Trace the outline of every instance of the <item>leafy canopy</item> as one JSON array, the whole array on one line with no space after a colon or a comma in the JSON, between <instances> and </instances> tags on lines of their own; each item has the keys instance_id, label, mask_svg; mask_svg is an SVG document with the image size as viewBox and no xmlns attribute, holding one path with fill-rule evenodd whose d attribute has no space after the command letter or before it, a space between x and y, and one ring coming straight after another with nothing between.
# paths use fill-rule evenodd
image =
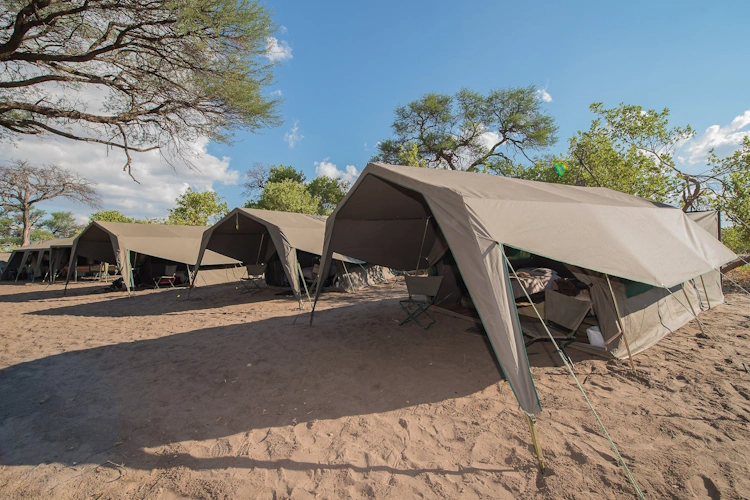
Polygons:
<instances>
[{"instance_id":1,"label":"leafy canopy","mask_svg":"<svg viewBox=\"0 0 750 500\"><path fill-rule=\"evenodd\" d=\"M279 100L267 97L265 90L273 81L271 65L266 58L267 40L275 29L270 14L262 4L248 0L0 0L0 138L50 134L75 140L101 144L124 151L125 169L130 173L131 153L162 149L189 161L190 143L201 137L228 142L234 130L244 128L253 131L280 123L276 113Z\"/></svg>"},{"instance_id":2,"label":"leafy canopy","mask_svg":"<svg viewBox=\"0 0 750 500\"><path fill-rule=\"evenodd\" d=\"M266 167L257 163L246 172L244 185L245 193L251 198L244 207L324 215L330 214L349 189L349 183L344 181L323 176L318 177L307 183L303 172L292 167L282 165Z\"/></svg>"},{"instance_id":3,"label":"leafy canopy","mask_svg":"<svg viewBox=\"0 0 750 500\"><path fill-rule=\"evenodd\" d=\"M504 174L510 170L516 162L525 160L532 161L532 154L555 144L557 127L553 118L544 112L535 86L491 90L486 96L465 88L454 95L429 93L405 106L398 106L395 111L396 116L392 126L395 137L379 142L377 154L371 160L395 164L468 171L487 171Z\"/></svg>"},{"instance_id":4,"label":"leafy canopy","mask_svg":"<svg viewBox=\"0 0 750 500\"><path fill-rule=\"evenodd\" d=\"M228 206L222 197L213 191L196 192L189 187L187 191L176 199L176 208L170 209L167 224L178 225L182 225L205 226L211 224L225 215L229 211Z\"/></svg>"},{"instance_id":5,"label":"leafy canopy","mask_svg":"<svg viewBox=\"0 0 750 500\"><path fill-rule=\"evenodd\" d=\"M158 222L159 221L148 219L140 219L127 216L116 210L103 210L93 213L90 217L90 221L131 223L138 223L145 224Z\"/></svg>"}]
</instances>

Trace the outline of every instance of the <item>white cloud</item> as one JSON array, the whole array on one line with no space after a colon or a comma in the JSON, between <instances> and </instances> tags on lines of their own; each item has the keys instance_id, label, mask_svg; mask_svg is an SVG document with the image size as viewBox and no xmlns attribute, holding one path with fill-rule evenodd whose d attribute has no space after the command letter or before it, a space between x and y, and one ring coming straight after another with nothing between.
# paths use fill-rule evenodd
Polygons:
<instances>
[{"instance_id":1,"label":"white cloud","mask_svg":"<svg viewBox=\"0 0 750 500\"><path fill-rule=\"evenodd\" d=\"M283 94L282 90L278 89L273 91L269 94L273 97L281 97Z\"/></svg>"},{"instance_id":2,"label":"white cloud","mask_svg":"<svg viewBox=\"0 0 750 500\"><path fill-rule=\"evenodd\" d=\"M175 167L170 166L157 151L145 153L133 153L132 173L141 184L136 183L122 170L125 160L124 155L118 150L109 150L103 146L47 137L41 138L32 137L19 140L14 144L0 141L0 161L16 158L29 160L36 164L57 164L96 182L98 191L102 198L102 208L119 210L127 215L137 217L166 217L176 198L189 187L200 191L211 190L216 182L231 186L239 181L239 172L230 169L230 157L218 158L207 153L208 139L201 139L189 145L193 158L194 169L190 169L186 164L171 160ZM77 220L83 223L94 210L59 198L40 204L40 208L47 210L66 210L73 211Z\"/></svg>"},{"instance_id":3,"label":"white cloud","mask_svg":"<svg viewBox=\"0 0 750 500\"><path fill-rule=\"evenodd\" d=\"M266 40L266 57L273 62L278 62L288 60L293 58L292 49L286 41L280 41L274 37L268 37Z\"/></svg>"},{"instance_id":4,"label":"white cloud","mask_svg":"<svg viewBox=\"0 0 750 500\"><path fill-rule=\"evenodd\" d=\"M356 167L352 165L347 165L344 170L339 170L336 165L331 162L330 163L327 158L319 162L314 162L316 173L318 177L323 176L335 179L340 179L347 182L352 183L356 180L360 173Z\"/></svg>"},{"instance_id":5,"label":"white cloud","mask_svg":"<svg viewBox=\"0 0 750 500\"><path fill-rule=\"evenodd\" d=\"M298 120L295 120L293 127L289 131L285 133L284 139L288 144L291 149L293 149L297 143L301 141L305 137L299 133Z\"/></svg>"},{"instance_id":6,"label":"white cloud","mask_svg":"<svg viewBox=\"0 0 750 500\"><path fill-rule=\"evenodd\" d=\"M709 150L713 148L719 156L724 156L730 154L738 148L742 144L743 138L750 135L750 110L746 110L743 114L735 117L730 124L725 126L713 125L707 128L702 135L688 141L679 150L686 152L688 156L682 155L678 156L679 159L688 163L693 164L706 161Z\"/></svg>"},{"instance_id":7,"label":"white cloud","mask_svg":"<svg viewBox=\"0 0 750 500\"><path fill-rule=\"evenodd\" d=\"M282 34L287 34L288 32L288 28L286 26L282 25L279 28L279 32Z\"/></svg>"},{"instance_id":8,"label":"white cloud","mask_svg":"<svg viewBox=\"0 0 750 500\"><path fill-rule=\"evenodd\" d=\"M543 101L548 103L553 101L552 96L547 92L546 88L544 89L537 89L536 92L537 98Z\"/></svg>"}]
</instances>

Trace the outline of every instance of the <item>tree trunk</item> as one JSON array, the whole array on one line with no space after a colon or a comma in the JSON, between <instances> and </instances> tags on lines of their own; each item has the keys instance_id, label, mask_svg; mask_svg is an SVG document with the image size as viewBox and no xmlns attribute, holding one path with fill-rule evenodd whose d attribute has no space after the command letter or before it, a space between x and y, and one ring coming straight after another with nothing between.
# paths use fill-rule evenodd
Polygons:
<instances>
[{"instance_id":1,"label":"tree trunk","mask_svg":"<svg viewBox=\"0 0 750 500\"><path fill-rule=\"evenodd\" d=\"M22 246L28 245L30 241L30 234L31 228L30 213L31 207L27 206L24 206L23 213L23 225L22 242Z\"/></svg>"}]
</instances>

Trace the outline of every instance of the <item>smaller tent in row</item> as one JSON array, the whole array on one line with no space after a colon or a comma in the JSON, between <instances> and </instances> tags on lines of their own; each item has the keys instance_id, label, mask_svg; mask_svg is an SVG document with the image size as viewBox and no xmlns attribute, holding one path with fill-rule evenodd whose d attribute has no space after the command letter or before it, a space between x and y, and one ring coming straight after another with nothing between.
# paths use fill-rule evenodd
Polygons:
<instances>
[{"instance_id":1,"label":"smaller tent in row","mask_svg":"<svg viewBox=\"0 0 750 500\"><path fill-rule=\"evenodd\" d=\"M124 223L94 221L74 240L70 253L70 264L66 282L66 286L75 273L75 266L71 264L79 257L114 264L123 278L125 288L129 291L141 282L153 286L153 279L167 274L174 275L178 282L189 282L195 273L193 267L196 263L203 234L207 227L203 226L188 226ZM240 261L208 250L201 264L201 281L192 283L200 286L235 281L241 277Z\"/></svg>"},{"instance_id":2,"label":"smaller tent in row","mask_svg":"<svg viewBox=\"0 0 750 500\"><path fill-rule=\"evenodd\" d=\"M298 300L302 295L301 283L312 280L322 251L327 217L323 216L244 208L236 208L204 232L197 262L201 270L199 276L203 273L202 267L212 252L227 256L249 265L265 264L265 279L268 285L290 287ZM339 282L343 289L350 289L391 276L386 269L367 265L364 261L354 259L338 254L333 254L334 265L321 283Z\"/></svg>"},{"instance_id":3,"label":"smaller tent in row","mask_svg":"<svg viewBox=\"0 0 750 500\"><path fill-rule=\"evenodd\" d=\"M15 281L23 275L25 279L34 280L38 278L53 280L65 267L74 238L65 238L63 239L54 239L32 244L16 249L10 254L7 263L0 276L0 280L11 279Z\"/></svg>"}]
</instances>

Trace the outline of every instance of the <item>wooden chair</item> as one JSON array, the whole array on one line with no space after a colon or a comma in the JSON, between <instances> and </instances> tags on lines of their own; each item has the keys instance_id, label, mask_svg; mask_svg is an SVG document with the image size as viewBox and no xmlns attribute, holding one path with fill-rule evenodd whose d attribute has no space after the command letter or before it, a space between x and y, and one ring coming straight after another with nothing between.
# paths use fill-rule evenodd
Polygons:
<instances>
[{"instance_id":1,"label":"wooden chair","mask_svg":"<svg viewBox=\"0 0 750 500\"><path fill-rule=\"evenodd\" d=\"M409 299L399 301L400 306L406 312L407 316L399 325L400 326L411 320L422 328L426 330L436 321L433 316L429 314L428 310L434 303L437 294L444 276L405 276L405 280L409 297ZM432 321L425 326L421 323L418 318L424 314ZM420 296L425 298L415 298Z\"/></svg>"},{"instance_id":2,"label":"wooden chair","mask_svg":"<svg viewBox=\"0 0 750 500\"><path fill-rule=\"evenodd\" d=\"M260 285L264 278L265 268L265 264L258 264L254 265L246 265L247 273L247 277L241 278L240 281L243 286L241 293L256 293L262 291Z\"/></svg>"}]
</instances>

